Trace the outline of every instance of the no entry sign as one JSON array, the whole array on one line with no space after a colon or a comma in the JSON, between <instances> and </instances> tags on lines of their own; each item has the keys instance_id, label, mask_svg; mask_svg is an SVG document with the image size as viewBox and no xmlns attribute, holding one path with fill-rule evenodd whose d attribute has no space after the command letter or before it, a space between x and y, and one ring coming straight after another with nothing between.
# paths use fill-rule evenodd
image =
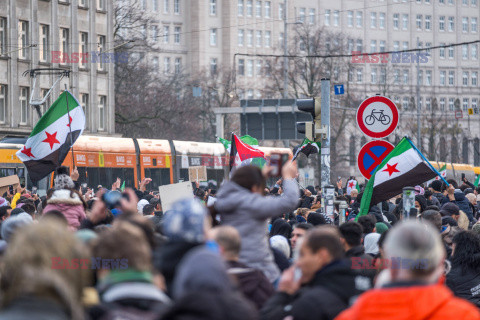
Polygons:
<instances>
[{"instance_id":1,"label":"no entry sign","mask_svg":"<svg viewBox=\"0 0 480 320\"><path fill-rule=\"evenodd\" d=\"M357 111L357 123L362 132L373 138L383 138L388 136L394 131L398 124L398 110L394 102L387 98L382 96L376 96L365 99L360 105Z\"/></svg>"},{"instance_id":2,"label":"no entry sign","mask_svg":"<svg viewBox=\"0 0 480 320\"><path fill-rule=\"evenodd\" d=\"M364 145L360 151L358 156L357 163L359 169L361 173L366 179L370 179L372 174L375 170L390 152L394 149L393 145L386 141L380 140L375 140L368 143Z\"/></svg>"}]
</instances>

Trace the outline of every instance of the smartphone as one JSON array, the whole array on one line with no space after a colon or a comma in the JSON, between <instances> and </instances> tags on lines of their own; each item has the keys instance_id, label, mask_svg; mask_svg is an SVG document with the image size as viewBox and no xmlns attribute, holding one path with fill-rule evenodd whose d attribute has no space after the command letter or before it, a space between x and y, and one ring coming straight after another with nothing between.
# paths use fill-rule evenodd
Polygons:
<instances>
[{"instance_id":1,"label":"smartphone","mask_svg":"<svg viewBox=\"0 0 480 320\"><path fill-rule=\"evenodd\" d=\"M36 195L37 193L37 189L38 191L37 187L33 186L32 189L32 195Z\"/></svg>"},{"instance_id":2,"label":"smartphone","mask_svg":"<svg viewBox=\"0 0 480 320\"><path fill-rule=\"evenodd\" d=\"M462 173L461 176L461 180L464 181L465 179L465 173Z\"/></svg>"},{"instance_id":3,"label":"smartphone","mask_svg":"<svg viewBox=\"0 0 480 320\"><path fill-rule=\"evenodd\" d=\"M14 190L13 185L10 185L9 188L9 192L10 194L14 194Z\"/></svg>"},{"instance_id":4,"label":"smartphone","mask_svg":"<svg viewBox=\"0 0 480 320\"><path fill-rule=\"evenodd\" d=\"M288 154L272 153L270 156L269 164L272 168L270 175L274 177L278 177L281 176L282 169L284 164L288 161Z\"/></svg>"}]
</instances>

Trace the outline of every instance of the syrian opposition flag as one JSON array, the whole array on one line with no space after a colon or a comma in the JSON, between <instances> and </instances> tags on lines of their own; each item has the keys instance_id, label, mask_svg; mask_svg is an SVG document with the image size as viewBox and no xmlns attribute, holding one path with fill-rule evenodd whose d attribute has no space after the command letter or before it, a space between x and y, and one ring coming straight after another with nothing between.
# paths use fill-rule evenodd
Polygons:
<instances>
[{"instance_id":1,"label":"syrian opposition flag","mask_svg":"<svg viewBox=\"0 0 480 320\"><path fill-rule=\"evenodd\" d=\"M294 151L294 155L292 159L292 163L300 153L300 152L304 154L308 157L311 154L318 154L320 151L320 143L311 141L309 139L305 138L301 144L301 145L295 148Z\"/></svg>"},{"instance_id":2,"label":"syrian opposition flag","mask_svg":"<svg viewBox=\"0 0 480 320\"><path fill-rule=\"evenodd\" d=\"M34 182L42 179L61 165L73 144L82 133L85 126L85 117L82 107L75 97L69 91L64 91L40 119L27 140L23 148L16 153L18 157L25 165L31 180ZM68 106L70 118L68 116L67 103L68 98Z\"/></svg>"},{"instance_id":3,"label":"syrian opposition flag","mask_svg":"<svg viewBox=\"0 0 480 320\"><path fill-rule=\"evenodd\" d=\"M359 186L357 181L353 179L352 179L347 182L346 192L348 196L349 195L351 194L351 191L355 189L359 191Z\"/></svg>"},{"instance_id":4,"label":"syrian opposition flag","mask_svg":"<svg viewBox=\"0 0 480 320\"><path fill-rule=\"evenodd\" d=\"M479 174L476 178L476 180L474 182L474 186L477 187L478 187L480 180L480 176Z\"/></svg>"},{"instance_id":5,"label":"syrian opposition flag","mask_svg":"<svg viewBox=\"0 0 480 320\"><path fill-rule=\"evenodd\" d=\"M252 164L258 165L266 162L264 153L258 149L253 147L252 146L241 141L236 135L232 133L231 147L230 154L230 171L234 167L247 165Z\"/></svg>"},{"instance_id":6,"label":"syrian opposition flag","mask_svg":"<svg viewBox=\"0 0 480 320\"><path fill-rule=\"evenodd\" d=\"M404 187L418 185L433 178L439 174L406 136L399 143L387 156L377 168L372 175L365 188L362 198L360 210L358 217L368 214L370 207L381 202L389 199L401 193Z\"/></svg>"}]
</instances>

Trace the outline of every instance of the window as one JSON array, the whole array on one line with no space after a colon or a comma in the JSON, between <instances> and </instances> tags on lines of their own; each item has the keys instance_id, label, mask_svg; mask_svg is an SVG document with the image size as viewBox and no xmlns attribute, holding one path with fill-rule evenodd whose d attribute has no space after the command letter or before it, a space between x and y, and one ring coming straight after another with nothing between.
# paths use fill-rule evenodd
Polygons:
<instances>
[{"instance_id":1,"label":"window","mask_svg":"<svg viewBox=\"0 0 480 320\"><path fill-rule=\"evenodd\" d=\"M354 69L350 68L348 71L348 80L349 82L353 82L354 74Z\"/></svg>"},{"instance_id":2,"label":"window","mask_svg":"<svg viewBox=\"0 0 480 320\"><path fill-rule=\"evenodd\" d=\"M431 98L426 98L426 104L425 102L426 108L427 110L431 110Z\"/></svg>"},{"instance_id":3,"label":"window","mask_svg":"<svg viewBox=\"0 0 480 320\"><path fill-rule=\"evenodd\" d=\"M165 43L169 43L169 30L170 32L169 26L163 26L163 42Z\"/></svg>"},{"instance_id":4,"label":"window","mask_svg":"<svg viewBox=\"0 0 480 320\"><path fill-rule=\"evenodd\" d=\"M454 111L454 98L449 98L449 109L450 111Z\"/></svg>"},{"instance_id":5,"label":"window","mask_svg":"<svg viewBox=\"0 0 480 320\"><path fill-rule=\"evenodd\" d=\"M0 85L0 123L5 123L6 114L7 102L7 90L5 85Z\"/></svg>"},{"instance_id":6,"label":"window","mask_svg":"<svg viewBox=\"0 0 480 320\"><path fill-rule=\"evenodd\" d=\"M244 44L244 29L239 29L238 32L238 44L239 46L243 46Z\"/></svg>"},{"instance_id":7,"label":"window","mask_svg":"<svg viewBox=\"0 0 480 320\"><path fill-rule=\"evenodd\" d=\"M180 34L181 30L180 27L175 27L173 37L173 42L176 44L180 44Z\"/></svg>"},{"instance_id":8,"label":"window","mask_svg":"<svg viewBox=\"0 0 480 320\"><path fill-rule=\"evenodd\" d=\"M381 12L383 13L379 13L379 25L380 29L384 29L385 27L385 13Z\"/></svg>"},{"instance_id":9,"label":"window","mask_svg":"<svg viewBox=\"0 0 480 320\"><path fill-rule=\"evenodd\" d=\"M348 11L347 14L347 23L348 27L353 27L353 11Z\"/></svg>"},{"instance_id":10,"label":"window","mask_svg":"<svg viewBox=\"0 0 480 320\"><path fill-rule=\"evenodd\" d=\"M243 59L239 59L238 66L238 74L242 76L245 74L245 60Z\"/></svg>"},{"instance_id":11,"label":"window","mask_svg":"<svg viewBox=\"0 0 480 320\"><path fill-rule=\"evenodd\" d=\"M247 46L253 46L253 30L248 30L247 35Z\"/></svg>"},{"instance_id":12,"label":"window","mask_svg":"<svg viewBox=\"0 0 480 320\"><path fill-rule=\"evenodd\" d=\"M376 28L377 26L377 16L376 12L371 12L371 28Z\"/></svg>"},{"instance_id":13,"label":"window","mask_svg":"<svg viewBox=\"0 0 480 320\"><path fill-rule=\"evenodd\" d=\"M217 9L216 4L216 0L210 0L210 9L209 11L210 15L216 15Z\"/></svg>"},{"instance_id":14,"label":"window","mask_svg":"<svg viewBox=\"0 0 480 320\"><path fill-rule=\"evenodd\" d=\"M248 77L252 77L253 75L253 60L247 60L247 75Z\"/></svg>"},{"instance_id":15,"label":"window","mask_svg":"<svg viewBox=\"0 0 480 320\"><path fill-rule=\"evenodd\" d=\"M98 129L99 131L103 131L105 127L105 109L106 105L107 97L103 95L101 95L99 96L98 105L98 120L99 118Z\"/></svg>"},{"instance_id":16,"label":"window","mask_svg":"<svg viewBox=\"0 0 480 320\"><path fill-rule=\"evenodd\" d=\"M315 9L314 8L310 8L309 11L309 24L315 24L316 17L315 13Z\"/></svg>"},{"instance_id":17,"label":"window","mask_svg":"<svg viewBox=\"0 0 480 320\"><path fill-rule=\"evenodd\" d=\"M253 0L247 0L247 7L246 5L247 16L250 17L253 15Z\"/></svg>"},{"instance_id":18,"label":"window","mask_svg":"<svg viewBox=\"0 0 480 320\"><path fill-rule=\"evenodd\" d=\"M441 47L439 49L439 54L440 58L445 58L445 48ZM444 43L440 43L440 46L444 46L446 44Z\"/></svg>"},{"instance_id":19,"label":"window","mask_svg":"<svg viewBox=\"0 0 480 320\"><path fill-rule=\"evenodd\" d=\"M164 0L164 13L169 13L169 0Z\"/></svg>"},{"instance_id":20,"label":"window","mask_svg":"<svg viewBox=\"0 0 480 320\"><path fill-rule=\"evenodd\" d=\"M18 57L21 59L27 59L29 58L28 54L28 50L27 46L29 45L29 40L28 23L27 21L23 21L19 20L18 25L18 47L19 45Z\"/></svg>"},{"instance_id":21,"label":"window","mask_svg":"<svg viewBox=\"0 0 480 320\"><path fill-rule=\"evenodd\" d=\"M403 71L403 83L404 85L408 85L409 83L409 70L405 69Z\"/></svg>"},{"instance_id":22,"label":"window","mask_svg":"<svg viewBox=\"0 0 480 320\"><path fill-rule=\"evenodd\" d=\"M80 98L81 106L82 108L86 119L88 119L87 113L88 115L89 111L88 109L89 105L89 95L84 93L82 94L80 94ZM86 120L86 125L84 126L88 127L88 120Z\"/></svg>"},{"instance_id":23,"label":"window","mask_svg":"<svg viewBox=\"0 0 480 320\"><path fill-rule=\"evenodd\" d=\"M454 47L449 47L448 50L448 55L449 59L453 59L454 57Z\"/></svg>"},{"instance_id":24,"label":"window","mask_svg":"<svg viewBox=\"0 0 480 320\"><path fill-rule=\"evenodd\" d=\"M363 12L359 11L357 11L356 14L356 26L358 27L362 27L363 25Z\"/></svg>"},{"instance_id":25,"label":"window","mask_svg":"<svg viewBox=\"0 0 480 320\"><path fill-rule=\"evenodd\" d=\"M441 31L445 31L445 16L440 16L439 19L439 30Z\"/></svg>"},{"instance_id":26,"label":"window","mask_svg":"<svg viewBox=\"0 0 480 320\"><path fill-rule=\"evenodd\" d=\"M408 28L408 14L403 14L402 17L402 28L403 30L407 30Z\"/></svg>"},{"instance_id":27,"label":"window","mask_svg":"<svg viewBox=\"0 0 480 320\"><path fill-rule=\"evenodd\" d=\"M469 30L469 24L468 17L463 17L462 20L462 31L464 32L468 32Z\"/></svg>"},{"instance_id":28,"label":"window","mask_svg":"<svg viewBox=\"0 0 480 320\"><path fill-rule=\"evenodd\" d=\"M140 32L142 39L146 40L147 37L146 32L146 27L145 25L141 25L140 28Z\"/></svg>"},{"instance_id":29,"label":"window","mask_svg":"<svg viewBox=\"0 0 480 320\"><path fill-rule=\"evenodd\" d=\"M423 70L419 70L417 74L418 77L418 81L420 85L423 85Z\"/></svg>"},{"instance_id":30,"label":"window","mask_svg":"<svg viewBox=\"0 0 480 320\"><path fill-rule=\"evenodd\" d=\"M283 49L285 47L284 44L284 34L285 33L281 32L279 34L279 46Z\"/></svg>"},{"instance_id":31,"label":"window","mask_svg":"<svg viewBox=\"0 0 480 320\"><path fill-rule=\"evenodd\" d=\"M394 41L393 46L394 51L399 51L399 41Z\"/></svg>"},{"instance_id":32,"label":"window","mask_svg":"<svg viewBox=\"0 0 480 320\"><path fill-rule=\"evenodd\" d=\"M339 78L339 71L340 73L339 67L334 67L334 80L338 80Z\"/></svg>"},{"instance_id":33,"label":"window","mask_svg":"<svg viewBox=\"0 0 480 320\"><path fill-rule=\"evenodd\" d=\"M147 4L146 5L146 0L141 0L141 8L142 10L146 10Z\"/></svg>"},{"instance_id":34,"label":"window","mask_svg":"<svg viewBox=\"0 0 480 320\"><path fill-rule=\"evenodd\" d=\"M7 51L7 22L6 18L2 17L0 17L0 56L6 53Z\"/></svg>"},{"instance_id":35,"label":"window","mask_svg":"<svg viewBox=\"0 0 480 320\"><path fill-rule=\"evenodd\" d=\"M450 16L448 19L448 28L449 32L453 32L454 30L454 17Z\"/></svg>"},{"instance_id":36,"label":"window","mask_svg":"<svg viewBox=\"0 0 480 320\"><path fill-rule=\"evenodd\" d=\"M470 27L472 33L476 33L477 31L477 19L476 17L472 17L470 20L471 25L471 29Z\"/></svg>"},{"instance_id":37,"label":"window","mask_svg":"<svg viewBox=\"0 0 480 320\"><path fill-rule=\"evenodd\" d=\"M422 28L422 15L417 15L416 18L416 28L419 30L423 29Z\"/></svg>"},{"instance_id":38,"label":"window","mask_svg":"<svg viewBox=\"0 0 480 320\"><path fill-rule=\"evenodd\" d=\"M333 25L335 26L339 26L339 11L337 10L336 9L333 13Z\"/></svg>"},{"instance_id":39,"label":"window","mask_svg":"<svg viewBox=\"0 0 480 320\"><path fill-rule=\"evenodd\" d=\"M256 32L256 47L261 47L262 45L262 31L258 30Z\"/></svg>"},{"instance_id":40,"label":"window","mask_svg":"<svg viewBox=\"0 0 480 320\"><path fill-rule=\"evenodd\" d=\"M467 111L468 110L469 100L468 98L463 98L463 104L462 102L463 107L463 111Z\"/></svg>"},{"instance_id":41,"label":"window","mask_svg":"<svg viewBox=\"0 0 480 320\"><path fill-rule=\"evenodd\" d=\"M237 8L238 14L239 17L243 16L244 0L238 0Z\"/></svg>"},{"instance_id":42,"label":"window","mask_svg":"<svg viewBox=\"0 0 480 320\"><path fill-rule=\"evenodd\" d=\"M271 47L271 31L265 31L265 47Z\"/></svg>"},{"instance_id":43,"label":"window","mask_svg":"<svg viewBox=\"0 0 480 320\"><path fill-rule=\"evenodd\" d=\"M418 106L416 107L420 110L422 109L423 103L423 99L421 96L418 101Z\"/></svg>"},{"instance_id":44,"label":"window","mask_svg":"<svg viewBox=\"0 0 480 320\"><path fill-rule=\"evenodd\" d=\"M471 75L471 85L473 86L477 86L478 73L477 71L473 71Z\"/></svg>"},{"instance_id":45,"label":"window","mask_svg":"<svg viewBox=\"0 0 480 320\"><path fill-rule=\"evenodd\" d=\"M371 82L372 84L376 84L377 82L377 68L372 68L371 71Z\"/></svg>"},{"instance_id":46,"label":"window","mask_svg":"<svg viewBox=\"0 0 480 320\"><path fill-rule=\"evenodd\" d=\"M403 50L408 50L409 45L408 42L409 41L405 41L401 44L403 45Z\"/></svg>"},{"instance_id":47,"label":"window","mask_svg":"<svg viewBox=\"0 0 480 320\"><path fill-rule=\"evenodd\" d=\"M158 72L159 68L159 61L158 57L153 57L152 62L153 66L153 70L156 72Z\"/></svg>"},{"instance_id":48,"label":"window","mask_svg":"<svg viewBox=\"0 0 480 320\"><path fill-rule=\"evenodd\" d=\"M402 109L404 110L408 110L409 106L409 98L407 97L403 97L402 102Z\"/></svg>"},{"instance_id":49,"label":"window","mask_svg":"<svg viewBox=\"0 0 480 320\"><path fill-rule=\"evenodd\" d=\"M330 20L331 10L327 9L326 11L325 9L325 18L324 23L326 26L330 26Z\"/></svg>"},{"instance_id":50,"label":"window","mask_svg":"<svg viewBox=\"0 0 480 320\"><path fill-rule=\"evenodd\" d=\"M425 84L428 86L431 86L432 84L432 71L430 70L426 70L426 80L425 78L426 82Z\"/></svg>"},{"instance_id":51,"label":"window","mask_svg":"<svg viewBox=\"0 0 480 320\"><path fill-rule=\"evenodd\" d=\"M256 76L260 76L262 73L262 60L257 60L256 63Z\"/></svg>"},{"instance_id":52,"label":"window","mask_svg":"<svg viewBox=\"0 0 480 320\"><path fill-rule=\"evenodd\" d=\"M363 69L359 68L357 70L357 83L362 83L363 79Z\"/></svg>"},{"instance_id":53,"label":"window","mask_svg":"<svg viewBox=\"0 0 480 320\"><path fill-rule=\"evenodd\" d=\"M88 33L84 32L80 32L79 39L80 39L79 50L82 57L86 54L88 53ZM85 67L85 64L86 60L82 59L81 58L79 63L80 67Z\"/></svg>"},{"instance_id":54,"label":"window","mask_svg":"<svg viewBox=\"0 0 480 320\"><path fill-rule=\"evenodd\" d=\"M152 8L154 12L157 12L158 10L158 0L152 0ZM103 0L98 0L101 1L105 1Z\"/></svg>"},{"instance_id":55,"label":"window","mask_svg":"<svg viewBox=\"0 0 480 320\"><path fill-rule=\"evenodd\" d=\"M462 44L462 59L468 59L468 44L464 44L463 46Z\"/></svg>"},{"instance_id":56,"label":"window","mask_svg":"<svg viewBox=\"0 0 480 320\"><path fill-rule=\"evenodd\" d=\"M425 18L425 30L430 31L431 29L431 17L430 15L426 15Z\"/></svg>"},{"instance_id":57,"label":"window","mask_svg":"<svg viewBox=\"0 0 480 320\"><path fill-rule=\"evenodd\" d=\"M39 31L39 42L40 46L39 53L39 58L40 62L48 62L49 60L49 51L50 47L49 34L49 26L47 25L40 24Z\"/></svg>"},{"instance_id":58,"label":"window","mask_svg":"<svg viewBox=\"0 0 480 320\"><path fill-rule=\"evenodd\" d=\"M210 45L212 46L216 46L217 44L217 29L215 28L210 30Z\"/></svg>"},{"instance_id":59,"label":"window","mask_svg":"<svg viewBox=\"0 0 480 320\"><path fill-rule=\"evenodd\" d=\"M298 21L303 22L301 23L305 22L306 8L300 8L299 11Z\"/></svg>"},{"instance_id":60,"label":"window","mask_svg":"<svg viewBox=\"0 0 480 320\"><path fill-rule=\"evenodd\" d=\"M440 109L441 111L445 111L446 101L446 99L444 98L440 98Z\"/></svg>"},{"instance_id":61,"label":"window","mask_svg":"<svg viewBox=\"0 0 480 320\"><path fill-rule=\"evenodd\" d=\"M176 14L180 14L180 0L174 0L174 13Z\"/></svg>"},{"instance_id":62,"label":"window","mask_svg":"<svg viewBox=\"0 0 480 320\"><path fill-rule=\"evenodd\" d=\"M362 39L357 39L356 44L356 50L362 52L363 50L363 43Z\"/></svg>"},{"instance_id":63,"label":"window","mask_svg":"<svg viewBox=\"0 0 480 320\"><path fill-rule=\"evenodd\" d=\"M376 52L377 42L376 40L371 40L370 53L374 53Z\"/></svg>"},{"instance_id":64,"label":"window","mask_svg":"<svg viewBox=\"0 0 480 320\"><path fill-rule=\"evenodd\" d=\"M476 6L477 4L477 0L471 0L471 4L472 6Z\"/></svg>"},{"instance_id":65,"label":"window","mask_svg":"<svg viewBox=\"0 0 480 320\"><path fill-rule=\"evenodd\" d=\"M151 27L151 36L153 41L157 42L158 40L158 26L154 25L152 26Z\"/></svg>"},{"instance_id":66,"label":"window","mask_svg":"<svg viewBox=\"0 0 480 320\"><path fill-rule=\"evenodd\" d=\"M279 6L279 12L278 10L279 18L280 20L284 20L285 19L284 12L284 3L280 3Z\"/></svg>"},{"instance_id":67,"label":"window","mask_svg":"<svg viewBox=\"0 0 480 320\"><path fill-rule=\"evenodd\" d=\"M469 82L469 72L465 72L465 70L462 74L462 85L464 86L468 86Z\"/></svg>"},{"instance_id":68,"label":"window","mask_svg":"<svg viewBox=\"0 0 480 320\"><path fill-rule=\"evenodd\" d=\"M470 1L466 0L462 0L462 4L464 5L468 5L468 2Z\"/></svg>"},{"instance_id":69,"label":"window","mask_svg":"<svg viewBox=\"0 0 480 320\"><path fill-rule=\"evenodd\" d=\"M27 87L20 87L20 96L19 96L21 111L20 124L25 125L28 123L29 113L29 106L28 102L29 92L29 88Z\"/></svg>"},{"instance_id":70,"label":"window","mask_svg":"<svg viewBox=\"0 0 480 320\"><path fill-rule=\"evenodd\" d=\"M446 71L440 71L440 84L441 86L445 86L446 84Z\"/></svg>"},{"instance_id":71,"label":"window","mask_svg":"<svg viewBox=\"0 0 480 320\"><path fill-rule=\"evenodd\" d=\"M97 37L98 45L98 50L101 54L102 53L106 50L106 37L102 35L100 35ZM105 68L104 57L101 56L103 55L99 55L99 62L97 66L97 69L101 71L103 71Z\"/></svg>"},{"instance_id":72,"label":"window","mask_svg":"<svg viewBox=\"0 0 480 320\"><path fill-rule=\"evenodd\" d=\"M380 84L385 84L386 82L386 69L385 67L381 67L380 70Z\"/></svg>"},{"instance_id":73,"label":"window","mask_svg":"<svg viewBox=\"0 0 480 320\"><path fill-rule=\"evenodd\" d=\"M170 73L170 57L164 57L164 74L166 74Z\"/></svg>"},{"instance_id":74,"label":"window","mask_svg":"<svg viewBox=\"0 0 480 320\"><path fill-rule=\"evenodd\" d=\"M248 89L247 92L247 98L249 99L253 99L254 93L253 94L253 89Z\"/></svg>"},{"instance_id":75,"label":"window","mask_svg":"<svg viewBox=\"0 0 480 320\"><path fill-rule=\"evenodd\" d=\"M386 48L386 42L384 40L380 40L379 47L379 52L385 52Z\"/></svg>"},{"instance_id":76,"label":"window","mask_svg":"<svg viewBox=\"0 0 480 320\"><path fill-rule=\"evenodd\" d=\"M212 58L210 61L210 73L213 75L217 73L217 58Z\"/></svg>"},{"instance_id":77,"label":"window","mask_svg":"<svg viewBox=\"0 0 480 320\"><path fill-rule=\"evenodd\" d=\"M449 86L453 86L454 85L454 81L455 73L454 71L449 71L448 78L448 82Z\"/></svg>"},{"instance_id":78,"label":"window","mask_svg":"<svg viewBox=\"0 0 480 320\"><path fill-rule=\"evenodd\" d=\"M256 1L256 17L258 18L262 17L262 2L260 1Z\"/></svg>"},{"instance_id":79,"label":"window","mask_svg":"<svg viewBox=\"0 0 480 320\"><path fill-rule=\"evenodd\" d=\"M399 27L399 15L400 14L397 13L393 14L393 25L394 29L398 29Z\"/></svg>"},{"instance_id":80,"label":"window","mask_svg":"<svg viewBox=\"0 0 480 320\"><path fill-rule=\"evenodd\" d=\"M87 0L79 0L78 5L80 6L78 7L86 8L87 6Z\"/></svg>"},{"instance_id":81,"label":"window","mask_svg":"<svg viewBox=\"0 0 480 320\"><path fill-rule=\"evenodd\" d=\"M265 18L271 18L271 1L265 1L264 6L265 4Z\"/></svg>"},{"instance_id":82,"label":"window","mask_svg":"<svg viewBox=\"0 0 480 320\"><path fill-rule=\"evenodd\" d=\"M425 44L425 48L426 50L425 51L430 54L431 49L430 51L430 49L432 45L431 42L426 42Z\"/></svg>"},{"instance_id":83,"label":"window","mask_svg":"<svg viewBox=\"0 0 480 320\"><path fill-rule=\"evenodd\" d=\"M474 60L476 60L478 56L478 45L476 44L472 44L471 47L471 58Z\"/></svg>"},{"instance_id":84,"label":"window","mask_svg":"<svg viewBox=\"0 0 480 320\"><path fill-rule=\"evenodd\" d=\"M182 69L181 62L181 58L177 57L176 59L175 57L175 67L174 65L175 70L175 74L180 74L181 72L181 67Z\"/></svg>"}]
</instances>

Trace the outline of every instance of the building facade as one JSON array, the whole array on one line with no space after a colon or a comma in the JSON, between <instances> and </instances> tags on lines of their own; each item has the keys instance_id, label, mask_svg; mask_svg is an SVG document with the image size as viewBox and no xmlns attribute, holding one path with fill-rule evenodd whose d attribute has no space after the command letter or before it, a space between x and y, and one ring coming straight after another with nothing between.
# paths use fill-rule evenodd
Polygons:
<instances>
[{"instance_id":1,"label":"building facade","mask_svg":"<svg viewBox=\"0 0 480 320\"><path fill-rule=\"evenodd\" d=\"M33 91L33 79L23 75L26 70L38 68L58 68L70 71L70 77L62 79L53 89L46 103L40 107L44 113L66 86L83 106L87 118L86 133L113 134L115 129L114 86L114 65L99 58L98 52L108 51L113 45L113 0L0 0L0 135L28 135L38 120L37 112L29 105L30 96ZM37 78L35 100L46 94L57 78L55 75L44 75Z\"/></svg>"}]
</instances>

